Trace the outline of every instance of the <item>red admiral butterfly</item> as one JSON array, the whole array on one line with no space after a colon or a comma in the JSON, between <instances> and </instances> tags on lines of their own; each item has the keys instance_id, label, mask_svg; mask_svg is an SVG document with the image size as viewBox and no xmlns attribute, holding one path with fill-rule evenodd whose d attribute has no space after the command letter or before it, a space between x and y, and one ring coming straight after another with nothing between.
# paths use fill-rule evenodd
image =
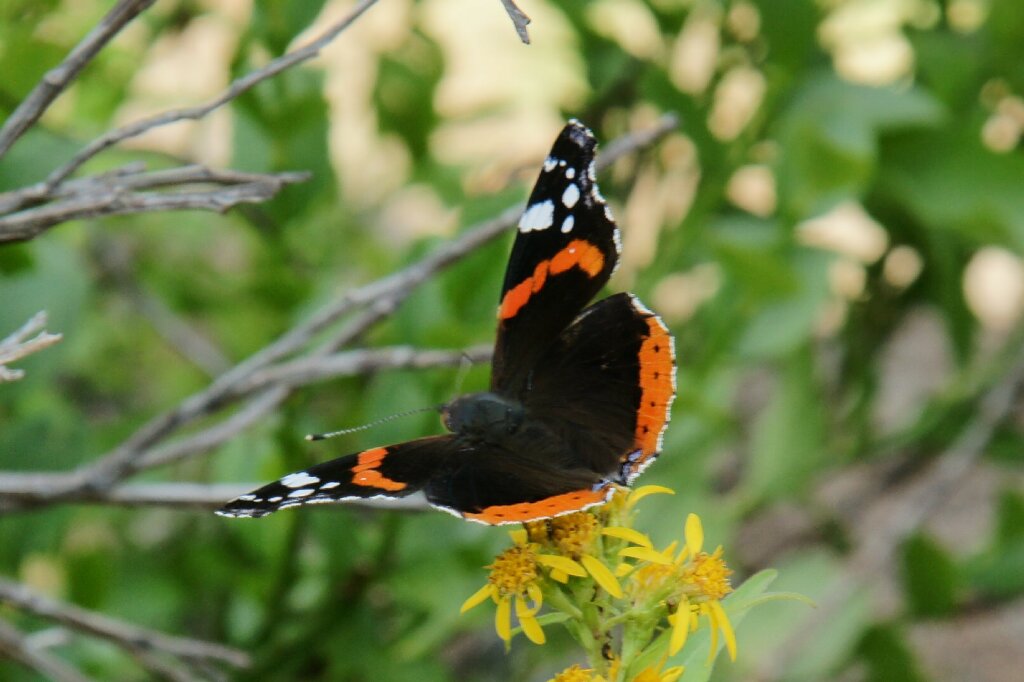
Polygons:
<instances>
[{"instance_id":1,"label":"red admiral butterfly","mask_svg":"<svg viewBox=\"0 0 1024 682\"><path fill-rule=\"evenodd\" d=\"M585 126L574 120L564 128L551 149L519 223L502 289L490 391L460 396L442 408L443 423L451 433L368 450L309 467L231 501L216 513L238 517L258 517L287 507L374 497L399 497L422 491L431 505L473 521L500 524L547 518L607 502L617 484L629 484L659 453L675 389L674 341L661 320L630 293L615 294L583 309L608 280L616 266L621 248L618 231L593 176L596 139Z\"/></svg>"}]
</instances>

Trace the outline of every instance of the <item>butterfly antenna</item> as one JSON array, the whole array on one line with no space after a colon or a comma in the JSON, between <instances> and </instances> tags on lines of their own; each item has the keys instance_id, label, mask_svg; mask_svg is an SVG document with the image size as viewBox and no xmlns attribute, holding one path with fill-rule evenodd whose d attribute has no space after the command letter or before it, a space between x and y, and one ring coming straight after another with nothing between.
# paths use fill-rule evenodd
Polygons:
<instances>
[{"instance_id":1,"label":"butterfly antenna","mask_svg":"<svg viewBox=\"0 0 1024 682\"><path fill-rule=\"evenodd\" d=\"M445 405L441 405L418 408L386 416L360 426L348 428L327 433L309 434L305 436L305 440L310 441L316 441L323 440L342 435L363 431L384 423L411 415L429 411L440 411Z\"/></svg>"}]
</instances>

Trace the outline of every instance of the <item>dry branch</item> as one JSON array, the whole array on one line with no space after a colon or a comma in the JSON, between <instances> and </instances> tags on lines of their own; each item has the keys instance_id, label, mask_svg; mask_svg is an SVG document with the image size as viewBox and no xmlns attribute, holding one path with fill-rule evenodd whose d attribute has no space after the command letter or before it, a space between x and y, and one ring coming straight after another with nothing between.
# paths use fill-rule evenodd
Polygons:
<instances>
[{"instance_id":1,"label":"dry branch","mask_svg":"<svg viewBox=\"0 0 1024 682\"><path fill-rule=\"evenodd\" d=\"M5 122L0 132L0 159L4 156L10 148L43 114L50 105L69 85L104 46L138 15L153 4L156 0L121 0L83 39L68 55L61 64L48 72Z\"/></svg>"},{"instance_id":2,"label":"dry branch","mask_svg":"<svg viewBox=\"0 0 1024 682\"><path fill-rule=\"evenodd\" d=\"M141 627L38 594L19 583L0 577L0 601L22 611L62 625L76 631L104 639L128 651L159 652L188 661L202 662L211 661L227 664L236 667L246 667L251 663L248 654L237 649L201 640L176 636Z\"/></svg>"},{"instance_id":3,"label":"dry branch","mask_svg":"<svg viewBox=\"0 0 1024 682\"><path fill-rule=\"evenodd\" d=\"M5 366L10 363L50 346L61 340L62 334L51 334L44 329L48 318L44 310L35 315L20 328L7 337L0 341L0 383L18 380L24 376L24 370L12 370Z\"/></svg>"},{"instance_id":4,"label":"dry branch","mask_svg":"<svg viewBox=\"0 0 1024 682\"><path fill-rule=\"evenodd\" d=\"M56 682L93 682L92 678L85 676L59 658L51 655L45 651L34 647L27 637L4 620L0 619L0 658L7 658L17 662L32 670L36 671L46 679Z\"/></svg>"},{"instance_id":5,"label":"dry branch","mask_svg":"<svg viewBox=\"0 0 1024 682\"><path fill-rule=\"evenodd\" d=\"M186 120L199 120L261 83L290 68L316 57L324 48L375 4L378 0L361 0L346 17L333 24L307 45L287 53L235 80L221 94L203 105L167 111L110 131L95 139L65 164L54 171L47 178L44 185L51 189L61 183L84 164L104 150L123 141L140 135L155 128Z\"/></svg>"},{"instance_id":6,"label":"dry branch","mask_svg":"<svg viewBox=\"0 0 1024 682\"><path fill-rule=\"evenodd\" d=\"M513 0L501 0L503 6L512 22L521 41L525 44L529 44L530 40L527 29L527 25L531 23L531 19L517 6Z\"/></svg>"},{"instance_id":7,"label":"dry branch","mask_svg":"<svg viewBox=\"0 0 1024 682\"><path fill-rule=\"evenodd\" d=\"M234 171L218 171L199 166L186 167L133 176L108 175L105 182L96 177L79 184L75 193L59 192L61 198L52 202L0 216L0 242L30 240L51 227L72 220L117 215L184 210L208 210L222 213L240 204L264 202L273 197L286 185L304 181L310 177L308 173L251 174ZM181 186L181 191L163 192L144 192L139 189ZM214 189L192 189L198 182L216 185Z\"/></svg>"},{"instance_id":8,"label":"dry branch","mask_svg":"<svg viewBox=\"0 0 1024 682\"><path fill-rule=\"evenodd\" d=\"M125 173L106 173L79 181L69 181L70 176L98 154L114 145L158 127L186 120L198 120L281 72L311 59L378 1L361 0L346 17L330 26L312 41L235 80L217 97L203 105L167 111L109 131L92 141L65 164L52 171L44 181L0 195L0 242L31 239L49 227L69 220L119 214L190 209L224 211L238 204L265 201L275 195L283 185L303 180L308 176L297 174L260 175L200 169L207 177L190 180L173 175L195 173L198 166L151 174L144 180L125 181ZM62 65L50 72L8 120L0 134L0 155L35 122L54 98L69 85L88 61L115 35L154 0L124 0L75 48ZM141 188L187 184L191 182L204 182L230 186L225 189L170 193L144 193ZM63 189L75 182L77 191L69 196ZM158 181L162 173L166 181Z\"/></svg>"},{"instance_id":9,"label":"dry branch","mask_svg":"<svg viewBox=\"0 0 1024 682\"><path fill-rule=\"evenodd\" d=\"M257 488L266 482L208 484L185 482L167 482L163 483L126 483L101 491L84 491L67 501L78 503L131 507L163 507L175 509L193 509L211 511L224 505L226 501ZM421 496L410 496L406 498L353 500L346 501L345 506L362 506L378 510L421 511L430 507ZM40 481L33 476L11 473L0 476L0 495L13 491L22 491L45 486L46 480ZM340 455L335 446L327 446L328 450L334 447L331 456Z\"/></svg>"}]
</instances>

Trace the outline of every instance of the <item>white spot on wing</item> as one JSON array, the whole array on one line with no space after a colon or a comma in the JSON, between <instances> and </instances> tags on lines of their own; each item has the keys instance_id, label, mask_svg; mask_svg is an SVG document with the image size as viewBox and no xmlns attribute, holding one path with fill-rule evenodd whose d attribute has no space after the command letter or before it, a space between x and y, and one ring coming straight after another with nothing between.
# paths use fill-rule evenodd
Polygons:
<instances>
[{"instance_id":1,"label":"white spot on wing","mask_svg":"<svg viewBox=\"0 0 1024 682\"><path fill-rule=\"evenodd\" d=\"M279 482L286 487L291 488L300 488L312 484L319 483L320 479L303 471L290 474L284 477Z\"/></svg>"},{"instance_id":2,"label":"white spot on wing","mask_svg":"<svg viewBox=\"0 0 1024 682\"><path fill-rule=\"evenodd\" d=\"M565 218L560 228L562 233L569 233L573 229L574 223L574 218L571 214Z\"/></svg>"},{"instance_id":3,"label":"white spot on wing","mask_svg":"<svg viewBox=\"0 0 1024 682\"><path fill-rule=\"evenodd\" d=\"M575 168L570 167L566 169L565 174L566 179L572 180L575 178L576 172Z\"/></svg>"},{"instance_id":4,"label":"white spot on wing","mask_svg":"<svg viewBox=\"0 0 1024 682\"><path fill-rule=\"evenodd\" d=\"M288 495L289 498L297 498L306 497L314 493L314 489L308 488L303 489L295 490Z\"/></svg>"},{"instance_id":5,"label":"white spot on wing","mask_svg":"<svg viewBox=\"0 0 1024 682\"><path fill-rule=\"evenodd\" d=\"M254 501L256 500L256 496L252 494L247 494L238 497L237 500L242 501Z\"/></svg>"},{"instance_id":6,"label":"white spot on wing","mask_svg":"<svg viewBox=\"0 0 1024 682\"><path fill-rule=\"evenodd\" d=\"M559 161L553 157L549 156L544 160L543 168L545 172L551 172L558 165Z\"/></svg>"},{"instance_id":7,"label":"white spot on wing","mask_svg":"<svg viewBox=\"0 0 1024 682\"><path fill-rule=\"evenodd\" d=\"M270 497L267 501L271 503L278 503L282 501L283 497L279 496L273 496L275 497Z\"/></svg>"},{"instance_id":8,"label":"white spot on wing","mask_svg":"<svg viewBox=\"0 0 1024 682\"><path fill-rule=\"evenodd\" d=\"M533 204L528 207L520 219L518 226L520 232L540 231L548 228L552 225L553 219L554 206L552 201L550 199Z\"/></svg>"},{"instance_id":9,"label":"white spot on wing","mask_svg":"<svg viewBox=\"0 0 1024 682\"><path fill-rule=\"evenodd\" d=\"M566 208L571 209L576 205L580 197L580 191L578 186L574 183L570 183L564 191L561 199L563 204Z\"/></svg>"},{"instance_id":10,"label":"white spot on wing","mask_svg":"<svg viewBox=\"0 0 1024 682\"><path fill-rule=\"evenodd\" d=\"M340 482L336 481L332 481L323 484L320 488L322 490L326 490L335 488L339 486Z\"/></svg>"}]
</instances>

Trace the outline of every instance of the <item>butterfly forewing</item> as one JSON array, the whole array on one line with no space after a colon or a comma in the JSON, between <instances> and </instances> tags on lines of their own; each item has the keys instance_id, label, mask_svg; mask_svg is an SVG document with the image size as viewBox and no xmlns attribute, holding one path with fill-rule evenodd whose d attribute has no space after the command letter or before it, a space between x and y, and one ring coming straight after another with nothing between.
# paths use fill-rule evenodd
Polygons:
<instances>
[{"instance_id":1,"label":"butterfly forewing","mask_svg":"<svg viewBox=\"0 0 1024 682\"><path fill-rule=\"evenodd\" d=\"M258 517L289 507L317 503L328 503L375 497L403 497L421 490L434 474L444 466L446 459L457 449L453 435L424 438L389 446L373 448L315 465L305 470L293 473L229 502L216 513L224 516L241 517Z\"/></svg>"},{"instance_id":2,"label":"butterfly forewing","mask_svg":"<svg viewBox=\"0 0 1024 682\"><path fill-rule=\"evenodd\" d=\"M519 396L538 358L608 280L618 261L619 251L618 230L597 187L594 175L595 141L591 132L577 121L571 121L563 130L553 145L519 222L502 289L498 315L499 319L492 372L492 389L513 396Z\"/></svg>"}]
</instances>

